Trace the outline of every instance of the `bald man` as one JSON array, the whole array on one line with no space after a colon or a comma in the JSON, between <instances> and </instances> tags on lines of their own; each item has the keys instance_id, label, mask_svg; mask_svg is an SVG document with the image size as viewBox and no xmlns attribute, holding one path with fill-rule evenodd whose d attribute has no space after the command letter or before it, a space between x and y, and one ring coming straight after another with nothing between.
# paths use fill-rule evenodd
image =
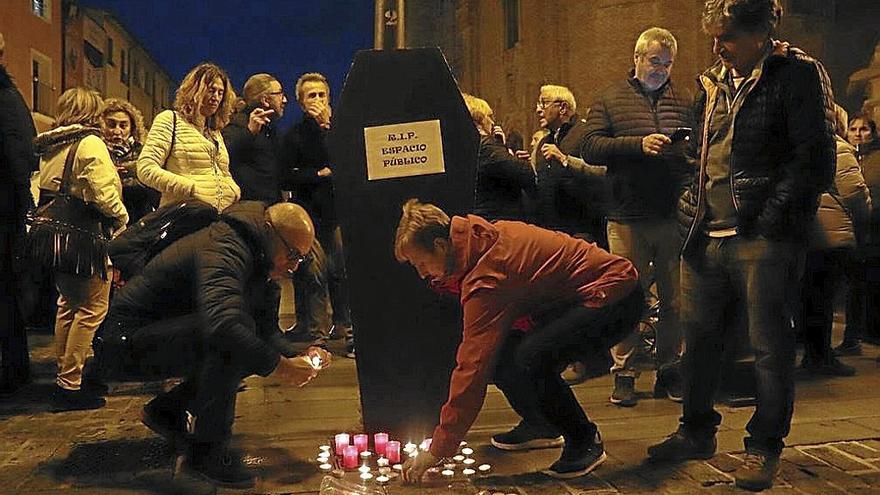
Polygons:
<instances>
[{"instance_id":1,"label":"bald man","mask_svg":"<svg viewBox=\"0 0 880 495\"><path fill-rule=\"evenodd\" d=\"M302 387L330 363L330 355L321 348L311 347L298 357L281 336L277 320L279 296L278 279L292 275L306 258L315 236L313 223L303 208L293 203L279 203L267 208L262 202L243 201L226 209L215 223L170 245L147 264L142 273L128 282L115 296L104 324L104 339L96 344L97 357L106 378L184 377L183 383L153 399L143 409L142 422L180 448L185 447L185 468L220 486L242 488L252 486L254 477L239 455L229 449L236 393L242 379L251 375L272 376Z\"/></svg>"}]
</instances>

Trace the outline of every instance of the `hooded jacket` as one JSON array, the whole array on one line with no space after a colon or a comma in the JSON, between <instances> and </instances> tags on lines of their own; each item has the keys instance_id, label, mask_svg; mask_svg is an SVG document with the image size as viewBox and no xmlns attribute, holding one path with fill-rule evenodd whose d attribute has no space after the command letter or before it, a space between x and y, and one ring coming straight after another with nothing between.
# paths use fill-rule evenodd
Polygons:
<instances>
[{"instance_id":1,"label":"hooded jacket","mask_svg":"<svg viewBox=\"0 0 880 495\"><path fill-rule=\"evenodd\" d=\"M36 134L32 118L26 104L3 65L0 65L0 228L5 232L23 233L26 213L33 205L29 183L31 174L38 168L38 160L33 152L32 141Z\"/></svg>"},{"instance_id":2,"label":"hooded jacket","mask_svg":"<svg viewBox=\"0 0 880 495\"><path fill-rule=\"evenodd\" d=\"M267 277L271 269L271 234L266 222L265 205L259 202L245 201L231 206L221 214L220 220L173 243L150 261L139 276L133 278L119 291L112 302L107 318L108 322L123 322L126 327L135 328L167 318L197 313L202 317L205 342L213 351L221 353L227 363L249 374L269 375L276 368L280 355L276 339L279 333L277 321L279 287Z\"/></svg>"},{"instance_id":3,"label":"hooded jacket","mask_svg":"<svg viewBox=\"0 0 880 495\"><path fill-rule=\"evenodd\" d=\"M460 300L463 310L463 334L456 358L457 364L451 376L449 396L440 413L440 423L434 431L431 450L437 457L452 455L476 418L484 400L487 386L494 372L497 355L516 318L529 315L538 315L576 305L595 308L613 304L628 295L638 285L638 275L632 264L624 258L609 253L593 244L560 232L550 231L520 222L501 221L490 223L481 217L469 215L465 217L453 217L450 228L450 237L455 258L455 268L450 280L460 280Z\"/></svg>"}]
</instances>

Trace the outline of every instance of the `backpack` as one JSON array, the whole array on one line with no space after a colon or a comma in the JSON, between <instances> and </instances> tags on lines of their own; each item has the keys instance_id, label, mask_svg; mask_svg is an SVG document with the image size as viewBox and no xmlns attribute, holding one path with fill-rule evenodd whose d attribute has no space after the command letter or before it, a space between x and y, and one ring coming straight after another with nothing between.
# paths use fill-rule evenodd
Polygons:
<instances>
[{"instance_id":1,"label":"backpack","mask_svg":"<svg viewBox=\"0 0 880 495\"><path fill-rule=\"evenodd\" d=\"M190 199L164 206L144 216L136 223L130 226L109 243L109 254L113 267L120 271L123 280L129 280L139 274L152 258L175 241L208 226L219 218L219 214L213 206L201 201Z\"/></svg>"}]
</instances>

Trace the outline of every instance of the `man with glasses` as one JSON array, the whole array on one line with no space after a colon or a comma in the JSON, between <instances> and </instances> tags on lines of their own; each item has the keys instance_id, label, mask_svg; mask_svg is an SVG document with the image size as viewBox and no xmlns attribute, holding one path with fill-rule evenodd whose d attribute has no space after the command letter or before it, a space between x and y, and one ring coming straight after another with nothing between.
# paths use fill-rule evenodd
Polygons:
<instances>
[{"instance_id":1,"label":"man with glasses","mask_svg":"<svg viewBox=\"0 0 880 495\"><path fill-rule=\"evenodd\" d=\"M677 51L677 41L668 30L655 27L642 32L635 45L632 69L626 79L606 89L591 107L583 151L584 158L592 163L606 166L611 193L607 232L611 252L630 259L643 277L643 283L656 282L660 303L660 319L656 329L658 375L653 395L681 402L681 384L676 365L680 351L678 307L679 257L680 242L675 215L677 201L689 176L682 146L671 142L675 130L692 128L691 95L673 86L669 78ZM614 387L609 402L620 406L636 405L635 382L639 372L635 364L640 336L634 331L629 338L612 348Z\"/></svg>"},{"instance_id":2,"label":"man with glasses","mask_svg":"<svg viewBox=\"0 0 880 495\"><path fill-rule=\"evenodd\" d=\"M319 347L311 347L300 357L282 337L278 325L278 281L300 269L314 241L314 226L303 208L292 203L278 203L268 207L262 202L242 201L226 209L212 225L178 240L153 258L140 275L133 278L116 294L104 323L103 339L96 343L97 359L105 379L184 377L183 383L147 402L141 419L146 426L167 439L186 454L186 468L216 484L231 487L247 487L253 485L254 474L243 464L241 455L229 449L237 391L242 380L250 375L270 376L302 387L330 363L331 355Z\"/></svg>"}]
</instances>

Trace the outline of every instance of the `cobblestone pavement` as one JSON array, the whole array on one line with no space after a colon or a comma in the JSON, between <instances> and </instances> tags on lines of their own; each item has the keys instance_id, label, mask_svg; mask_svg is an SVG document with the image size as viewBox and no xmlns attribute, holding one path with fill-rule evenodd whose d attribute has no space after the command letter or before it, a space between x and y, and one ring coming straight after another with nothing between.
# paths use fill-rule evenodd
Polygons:
<instances>
[{"instance_id":1,"label":"cobblestone pavement","mask_svg":"<svg viewBox=\"0 0 880 495\"><path fill-rule=\"evenodd\" d=\"M172 477L175 457L165 443L139 423L141 405L166 384L117 384L101 410L51 414L44 403L52 385L53 367L49 335L39 333L30 338L36 381L10 397L0 399L0 493L33 495L64 492L78 494L219 494L244 493L267 494L317 494L323 476L316 467L317 446L336 432L357 430L359 405L354 361L338 357L331 368L303 389L285 387L270 379L250 378L239 397L235 430L237 444L249 454L247 459L259 473L258 485L252 490L218 490L185 474ZM490 435L513 427L517 419L498 391L491 389L482 412L467 439L477 460L493 465L491 474L471 481L455 479L414 488L392 483L384 493L394 495L421 494L498 494L537 495L734 493L732 473L741 462L743 429L753 410L720 406L724 419L718 435L719 454L707 462L690 462L674 466L657 466L644 464L645 448L674 430L681 407L676 403L648 398L653 379L646 372L637 384L642 399L635 408L617 408L606 401L611 387L611 377L601 377L575 387L576 395L603 432L608 459L593 475L562 483L539 473L559 455L558 449L506 454L487 446ZM880 494L880 369L876 360L880 349L865 344L865 355L845 359L859 371L853 378L813 379L799 375L796 411L776 485L765 493L802 494Z\"/></svg>"}]
</instances>

